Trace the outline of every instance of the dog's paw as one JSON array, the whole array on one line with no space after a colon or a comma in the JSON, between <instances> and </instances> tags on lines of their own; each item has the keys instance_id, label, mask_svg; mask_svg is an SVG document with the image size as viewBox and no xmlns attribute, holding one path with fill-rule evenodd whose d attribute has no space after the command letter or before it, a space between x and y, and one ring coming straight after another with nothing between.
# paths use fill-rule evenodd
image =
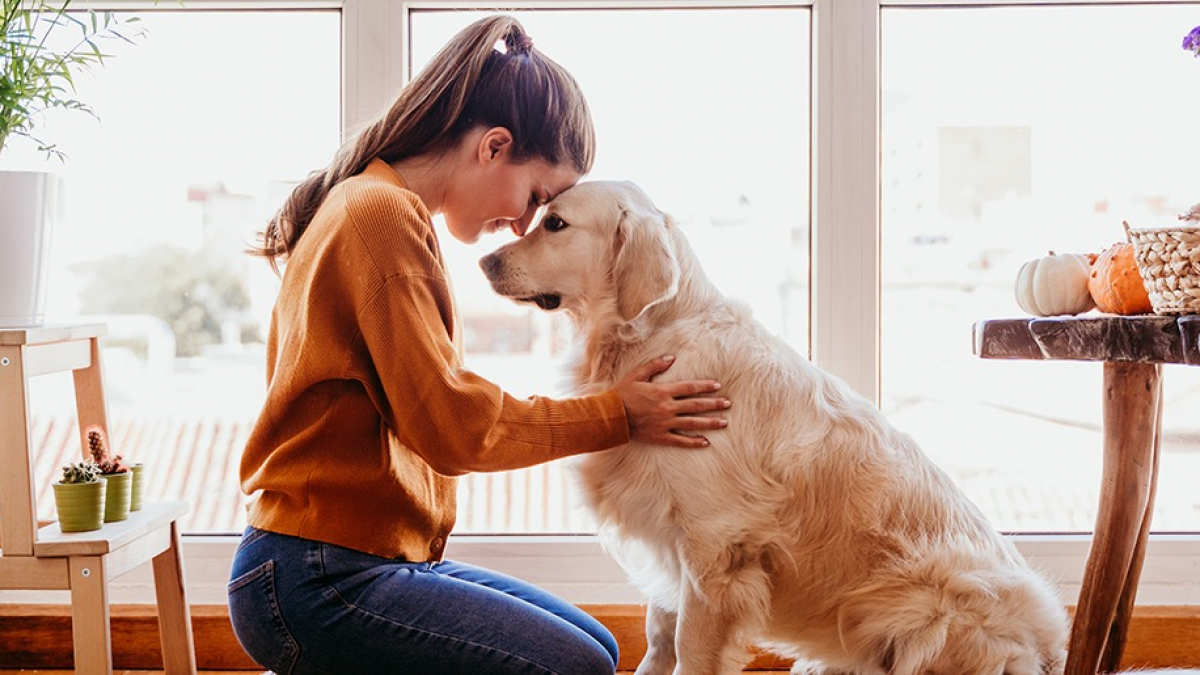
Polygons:
<instances>
[{"instance_id":1,"label":"dog's paw","mask_svg":"<svg viewBox=\"0 0 1200 675\"><path fill-rule=\"evenodd\" d=\"M676 664L674 659L660 658L652 658L649 653L639 664L634 675L672 675L676 669Z\"/></svg>"}]
</instances>

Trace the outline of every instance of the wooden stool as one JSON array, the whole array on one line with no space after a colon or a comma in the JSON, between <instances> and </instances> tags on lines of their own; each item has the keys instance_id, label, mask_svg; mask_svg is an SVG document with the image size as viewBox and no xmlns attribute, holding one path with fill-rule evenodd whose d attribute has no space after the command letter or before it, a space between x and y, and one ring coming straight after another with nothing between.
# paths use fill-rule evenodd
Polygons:
<instances>
[{"instance_id":1,"label":"wooden stool","mask_svg":"<svg viewBox=\"0 0 1200 675\"><path fill-rule=\"evenodd\" d=\"M0 589L69 590L71 599L75 672L86 675L113 673L109 612L108 581L152 559L164 666L167 673L196 673L196 665L190 611L186 598L177 521L189 511L186 502L148 503L125 521L107 523L97 532L62 533L56 522L39 528L33 470L34 449L30 440L29 378L55 372L73 371L82 458L88 457L85 429L95 426L108 431L99 346L104 324L0 328L0 467Z\"/></svg>"}]
</instances>

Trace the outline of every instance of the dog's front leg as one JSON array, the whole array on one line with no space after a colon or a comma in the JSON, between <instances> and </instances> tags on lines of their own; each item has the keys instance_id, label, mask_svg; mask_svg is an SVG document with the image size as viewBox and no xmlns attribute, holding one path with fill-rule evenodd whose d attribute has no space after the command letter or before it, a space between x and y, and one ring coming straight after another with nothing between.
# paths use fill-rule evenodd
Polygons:
<instances>
[{"instance_id":1,"label":"dog's front leg","mask_svg":"<svg viewBox=\"0 0 1200 675\"><path fill-rule=\"evenodd\" d=\"M762 577L754 574L744 575L740 574L709 587L694 579L685 582L676 635L676 650L678 661L675 675L723 675L733 672L740 672L748 657L746 645L740 644L754 616L750 605L757 605L757 596L766 590Z\"/></svg>"},{"instance_id":2,"label":"dog's front leg","mask_svg":"<svg viewBox=\"0 0 1200 675\"><path fill-rule=\"evenodd\" d=\"M668 675L674 671L676 664L676 654L675 649L677 612L662 609L651 601L647 610L645 630L647 641L647 650L634 675Z\"/></svg>"},{"instance_id":3,"label":"dog's front leg","mask_svg":"<svg viewBox=\"0 0 1200 675\"><path fill-rule=\"evenodd\" d=\"M679 619L676 630L677 675L721 675L740 671L749 657L746 641L761 630L769 611L771 592L771 580L762 563L762 551L754 546L704 534L687 540L681 549L682 577Z\"/></svg>"}]
</instances>

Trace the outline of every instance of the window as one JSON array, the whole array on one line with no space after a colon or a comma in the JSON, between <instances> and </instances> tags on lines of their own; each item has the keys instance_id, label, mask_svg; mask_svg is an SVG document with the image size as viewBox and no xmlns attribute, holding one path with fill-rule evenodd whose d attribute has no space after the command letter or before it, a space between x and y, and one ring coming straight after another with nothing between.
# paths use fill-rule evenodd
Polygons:
<instances>
[{"instance_id":1,"label":"window","mask_svg":"<svg viewBox=\"0 0 1200 675\"><path fill-rule=\"evenodd\" d=\"M1194 4L1137 0L1115 3L957 1L819 0L714 3L604 2L524 0L519 16L539 46L577 75L592 104L602 145L592 178L633 179L681 220L718 284L753 303L758 316L816 362L868 393L880 386L883 410L959 480L1002 529L1041 532L1090 529L1099 467L1099 371L1088 364L994 363L970 356L970 324L981 318L1018 313L1010 291L1019 261L1047 250L1093 250L1120 238L1119 219L1154 218L1200 200L1185 151L1196 143L1200 64L1178 48L1184 34L1199 21ZM416 65L476 14L454 0L270 0L271 11L213 12L200 0L182 10L158 8L143 17L149 36L79 83L105 122L64 118L68 214L55 239L50 320L103 312L114 336L105 356L114 433L176 462L166 494L187 497L194 511L190 532L229 532L241 527L218 513L241 512L235 479L240 442L258 410L264 369L250 330L210 328L192 356L165 365L163 320L116 321L118 311L86 307L81 296L100 260L122 254L131 274L147 264L134 256L164 242L200 251L205 213L233 212L238 249L250 240L294 180L327 162L342 130L378 114L404 79L402 64ZM475 258L503 241L494 237L475 248L445 246L470 332L469 365L518 393L555 393L564 327L558 319L493 298L475 269ZM596 543L585 537L462 537L454 555L530 579L577 602L639 602ZM473 478L464 487L460 532L585 532L592 526L572 504L566 484L527 471ZM1157 529L1197 531L1199 509L1189 485L1198 446L1195 369L1168 367ZM1200 555L1195 535L1152 538L1139 604L1197 604L1200 592L1188 581ZM192 602L220 604L235 537L187 538ZM1067 598L1081 577L1087 537L1017 536L1018 548L1057 578ZM263 264L239 256L225 268L247 267L251 315L264 327L277 283ZM69 383L40 380L39 405L70 414ZM195 403L217 395L242 417L204 426ZM4 168L32 168L41 162L33 152L6 154ZM72 434L43 420L35 435L58 443ZM1020 471L1036 462L1062 489L1047 494L1041 476ZM748 274L746 250L777 255ZM197 472L220 464L221 477L196 481ZM41 458L38 475L50 477L57 458ZM227 448L219 458L193 465L212 447ZM134 413L162 424L133 429ZM1029 451L1036 459L1020 463L1011 453ZM978 158L1004 171L987 175ZM121 289L140 290L132 275ZM525 518L540 510L557 518Z\"/></svg>"},{"instance_id":2,"label":"window","mask_svg":"<svg viewBox=\"0 0 1200 675\"><path fill-rule=\"evenodd\" d=\"M66 161L48 160L29 143L6 150L4 168L45 169L61 175L63 216L53 233L47 320L52 323L82 318L108 322L104 361L113 449L127 458L145 463L151 476L148 499L186 499L192 509L180 524L184 532L234 532L244 527L244 508L235 473L245 437L261 406L264 390L263 344L278 282L266 264L243 253L294 183L329 160L340 139L340 15L334 11L171 11L148 12L139 18L144 35L129 44L114 39L103 46L114 58L78 79L78 98L92 106L102 122L80 113L58 114L45 120L42 135L68 154ZM54 504L49 486L60 467L78 453L71 376L63 374L33 379L34 438L44 439L37 465L40 516L52 519Z\"/></svg>"},{"instance_id":3,"label":"window","mask_svg":"<svg viewBox=\"0 0 1200 675\"><path fill-rule=\"evenodd\" d=\"M1093 253L1124 239L1123 220L1138 228L1168 225L1200 199L1191 147L1200 139L1200 63L1179 47L1183 37L1200 19L1194 6L1125 6L1095 7L887 8L882 13L882 405L894 423L912 433L1001 529L1015 532L1090 531L1094 523L1102 455L1100 364L983 361L970 354L970 325L980 319L1022 315L1012 289L1021 263L1051 251ZM1153 526L1156 531L1195 531L1200 523L1200 496L1189 479L1200 471L1200 368L1167 365L1164 369L1163 453Z\"/></svg>"}]
</instances>

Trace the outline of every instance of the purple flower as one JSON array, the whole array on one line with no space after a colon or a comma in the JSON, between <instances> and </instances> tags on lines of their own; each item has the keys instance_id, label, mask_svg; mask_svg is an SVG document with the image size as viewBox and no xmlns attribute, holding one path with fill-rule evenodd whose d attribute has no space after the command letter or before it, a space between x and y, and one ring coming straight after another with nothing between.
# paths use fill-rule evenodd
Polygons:
<instances>
[{"instance_id":1,"label":"purple flower","mask_svg":"<svg viewBox=\"0 0 1200 675\"><path fill-rule=\"evenodd\" d=\"M1200 25L1191 30L1189 34L1183 39L1182 47L1184 50L1192 52L1196 57L1200 57Z\"/></svg>"}]
</instances>

